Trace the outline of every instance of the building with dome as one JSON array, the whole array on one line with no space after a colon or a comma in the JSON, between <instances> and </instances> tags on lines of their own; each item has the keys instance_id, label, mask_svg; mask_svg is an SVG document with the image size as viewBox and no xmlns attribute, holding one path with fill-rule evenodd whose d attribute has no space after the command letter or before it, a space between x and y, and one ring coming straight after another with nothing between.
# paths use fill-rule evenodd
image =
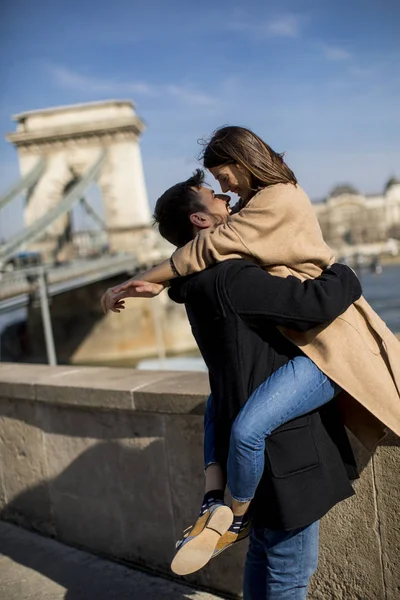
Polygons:
<instances>
[{"instance_id":1,"label":"building with dome","mask_svg":"<svg viewBox=\"0 0 400 600\"><path fill-rule=\"evenodd\" d=\"M386 242L390 237L400 241L400 179L392 177L387 183L382 194L365 195L351 185L346 184L337 186L332 190L327 198L322 201L313 204L326 242L336 250L341 249L346 246L373 244L380 242Z\"/></svg>"}]
</instances>

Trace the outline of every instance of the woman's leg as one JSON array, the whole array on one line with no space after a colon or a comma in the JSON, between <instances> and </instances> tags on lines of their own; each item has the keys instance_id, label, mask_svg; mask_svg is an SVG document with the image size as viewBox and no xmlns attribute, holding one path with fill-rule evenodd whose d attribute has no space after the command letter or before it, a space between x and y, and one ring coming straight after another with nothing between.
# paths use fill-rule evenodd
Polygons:
<instances>
[{"instance_id":1,"label":"woman's leg","mask_svg":"<svg viewBox=\"0 0 400 600\"><path fill-rule=\"evenodd\" d=\"M206 482L206 491L198 518L194 525L186 530L183 537L176 545L177 551L172 561L171 566L172 571L179 575L186 575L194 572L203 567L212 557L224 534L228 531L233 519L233 514L229 507L224 504L224 495L225 483L222 470L215 458L215 426L213 400L210 394L206 407L204 422L204 458Z\"/></svg>"},{"instance_id":2,"label":"woman's leg","mask_svg":"<svg viewBox=\"0 0 400 600\"><path fill-rule=\"evenodd\" d=\"M289 421L318 408L331 400L340 390L311 360L303 356L298 356L282 367L256 389L238 415L232 427L228 463L228 486L234 500L232 507L235 515L245 514L249 501L253 498L264 469L264 458L265 440L276 428Z\"/></svg>"},{"instance_id":3,"label":"woman's leg","mask_svg":"<svg viewBox=\"0 0 400 600\"><path fill-rule=\"evenodd\" d=\"M222 469L216 460L215 453L215 422L213 398L211 393L206 404L206 408L204 418L204 458L205 480L205 493L215 490L225 490L225 481Z\"/></svg>"}]
</instances>

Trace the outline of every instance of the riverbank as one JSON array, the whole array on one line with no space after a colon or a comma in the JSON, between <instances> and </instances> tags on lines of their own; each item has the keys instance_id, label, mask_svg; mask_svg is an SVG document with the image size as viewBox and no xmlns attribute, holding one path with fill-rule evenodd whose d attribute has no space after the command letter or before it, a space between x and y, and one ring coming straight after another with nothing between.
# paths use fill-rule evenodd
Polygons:
<instances>
[{"instance_id":1,"label":"riverbank","mask_svg":"<svg viewBox=\"0 0 400 600\"><path fill-rule=\"evenodd\" d=\"M383 266L388 265L400 265L400 255L398 256L385 256L380 259L380 261Z\"/></svg>"}]
</instances>

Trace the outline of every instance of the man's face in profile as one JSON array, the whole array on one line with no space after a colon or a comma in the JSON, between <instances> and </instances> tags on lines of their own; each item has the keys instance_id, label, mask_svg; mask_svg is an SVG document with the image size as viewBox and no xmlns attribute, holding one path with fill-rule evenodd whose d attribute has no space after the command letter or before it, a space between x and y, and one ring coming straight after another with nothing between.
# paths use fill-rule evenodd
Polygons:
<instances>
[{"instance_id":1,"label":"man's face in profile","mask_svg":"<svg viewBox=\"0 0 400 600\"><path fill-rule=\"evenodd\" d=\"M194 188L193 189L197 194L204 208L204 214L208 215L213 222L213 225L219 224L226 221L230 213L229 203L231 198L227 195L221 194L215 194L215 191L203 185L200 189Z\"/></svg>"}]
</instances>

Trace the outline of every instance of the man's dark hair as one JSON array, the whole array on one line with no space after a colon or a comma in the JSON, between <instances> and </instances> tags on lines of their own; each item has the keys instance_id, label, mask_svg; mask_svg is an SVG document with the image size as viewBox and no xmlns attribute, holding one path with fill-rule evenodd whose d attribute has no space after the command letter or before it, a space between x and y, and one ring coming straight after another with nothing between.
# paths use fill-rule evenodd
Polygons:
<instances>
[{"instance_id":1,"label":"man's dark hair","mask_svg":"<svg viewBox=\"0 0 400 600\"><path fill-rule=\"evenodd\" d=\"M203 205L197 193L193 188L199 189L204 183L205 174L203 170L197 169L190 178L171 187L158 199L155 208L153 217L158 226L161 236L174 245L178 247L183 246L193 238L193 226L189 219L190 215L196 212L205 210Z\"/></svg>"}]
</instances>

